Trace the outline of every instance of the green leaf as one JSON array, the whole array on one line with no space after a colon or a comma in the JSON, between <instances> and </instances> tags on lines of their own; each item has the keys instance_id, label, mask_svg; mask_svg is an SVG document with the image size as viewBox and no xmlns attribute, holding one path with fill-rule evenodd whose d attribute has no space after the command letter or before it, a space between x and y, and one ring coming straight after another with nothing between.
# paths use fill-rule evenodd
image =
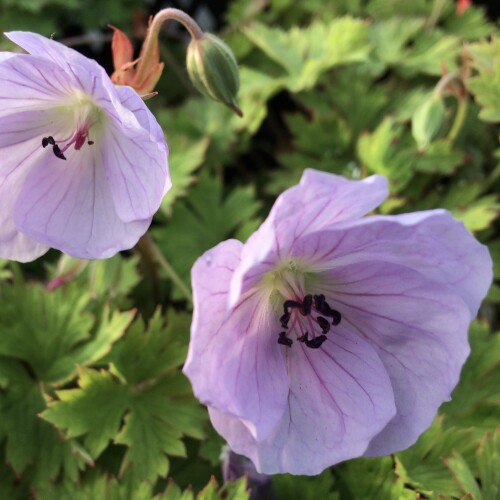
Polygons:
<instances>
[{"instance_id":1,"label":"green leaf","mask_svg":"<svg viewBox=\"0 0 500 500\"><path fill-rule=\"evenodd\" d=\"M153 485L146 481L140 482L132 481L127 478L119 480L102 471L98 468L94 468L83 475L78 482L67 480L53 484L47 485L38 490L36 496L37 500L99 500L103 499L116 500L150 500L153 498L165 498L162 496L153 496ZM188 498L182 498L182 500L188 500Z\"/></svg>"},{"instance_id":2,"label":"green leaf","mask_svg":"<svg viewBox=\"0 0 500 500\"><path fill-rule=\"evenodd\" d=\"M407 45L423 27L425 22L423 18L411 18L393 17L388 20L374 23L370 27L370 37L374 45L374 52L377 59L388 65L392 65L399 64L407 55Z\"/></svg>"},{"instance_id":3,"label":"green leaf","mask_svg":"<svg viewBox=\"0 0 500 500\"><path fill-rule=\"evenodd\" d=\"M490 286L490 287L488 294L485 299L486 302L500 303L500 286L499 286L494 283Z\"/></svg>"},{"instance_id":4,"label":"green leaf","mask_svg":"<svg viewBox=\"0 0 500 500\"><path fill-rule=\"evenodd\" d=\"M201 166L205 158L209 143L208 137L195 141L191 140L187 135L174 134L168 137L169 151L169 164L172 183L172 187L164 198L161 205L161 209L166 215L170 215L173 204L178 198L186 195L189 187L195 181L194 173L197 168Z\"/></svg>"},{"instance_id":5,"label":"green leaf","mask_svg":"<svg viewBox=\"0 0 500 500\"><path fill-rule=\"evenodd\" d=\"M350 461L339 465L337 475L343 499L345 491L345 498L374 499L378 498L388 500L417 499L415 491L409 491L404 489L404 482L396 473L393 461L391 457L385 457L383 458L362 458Z\"/></svg>"},{"instance_id":6,"label":"green leaf","mask_svg":"<svg viewBox=\"0 0 500 500\"><path fill-rule=\"evenodd\" d=\"M195 260L207 250L220 242L232 236L242 225L255 216L259 205L255 200L255 191L253 187L235 187L226 197L223 192L223 187L220 179L211 177L204 173L200 177L198 182L190 191L189 201L177 203L173 212L172 218L165 227L154 229L153 234L158 245L176 271L185 282L189 281L190 270Z\"/></svg>"},{"instance_id":7,"label":"green leaf","mask_svg":"<svg viewBox=\"0 0 500 500\"><path fill-rule=\"evenodd\" d=\"M493 262L493 266L494 278L496 279L500 278L500 239L498 239L489 243L488 246Z\"/></svg>"},{"instance_id":8,"label":"green leaf","mask_svg":"<svg viewBox=\"0 0 500 500\"><path fill-rule=\"evenodd\" d=\"M199 439L203 437L201 427L206 417L194 398L188 381L178 370L178 365L184 360L186 342L176 341L184 332L187 341L188 319L186 314L170 314L166 331L158 311L153 317L146 333L141 322L137 320L106 360L112 363L112 373L103 370L81 369L79 388L57 391L58 401L51 402L42 416L63 431L68 438L82 437L85 446L93 457L98 457L110 442L127 445L127 449L121 465L121 475L132 473L138 480L147 479L154 480L158 476L166 476L169 466L167 455L184 456L185 452L182 436L186 435Z\"/></svg>"},{"instance_id":9,"label":"green leaf","mask_svg":"<svg viewBox=\"0 0 500 500\"><path fill-rule=\"evenodd\" d=\"M266 27L262 24L255 24L244 30L245 35L271 59L285 70L287 75L286 86L294 93L314 86L323 72L337 65L362 61L366 60L370 48L368 40L368 27L365 22L348 17L336 19L328 24L316 21L304 29L293 28L289 31Z\"/></svg>"},{"instance_id":10,"label":"green leaf","mask_svg":"<svg viewBox=\"0 0 500 500\"><path fill-rule=\"evenodd\" d=\"M452 148L453 144L449 141L445 139L440 139L427 146L426 150L418 154L415 159L414 168L417 171L429 174L448 175L452 175L464 161L465 154Z\"/></svg>"},{"instance_id":11,"label":"green leaf","mask_svg":"<svg viewBox=\"0 0 500 500\"><path fill-rule=\"evenodd\" d=\"M162 375L167 371L182 364L186 357L189 338L189 329L191 318L189 314L170 311L168 318L168 323L166 327L159 308L150 320L146 331L142 321L138 320L130 327L125 337L119 341L105 361L112 363L114 368L127 383L131 385L154 379Z\"/></svg>"},{"instance_id":12,"label":"green leaf","mask_svg":"<svg viewBox=\"0 0 500 500\"><path fill-rule=\"evenodd\" d=\"M484 72L493 71L500 61L499 62L500 46L500 38L494 37L488 41L482 41L468 46L468 51L472 57L472 63L475 69L477 69L480 73Z\"/></svg>"},{"instance_id":13,"label":"green leaf","mask_svg":"<svg viewBox=\"0 0 500 500\"><path fill-rule=\"evenodd\" d=\"M280 78L271 76L251 68L246 67L242 67L240 73L240 86L239 99L243 113L243 118L239 120L238 129L243 129L252 134L256 132L267 114L267 110L266 103L271 97L286 86L286 78Z\"/></svg>"},{"instance_id":14,"label":"green leaf","mask_svg":"<svg viewBox=\"0 0 500 500\"><path fill-rule=\"evenodd\" d=\"M250 492L247 490L246 477L243 477L235 481L230 481L226 483L220 488L214 477L213 476L207 486L196 496L197 500L248 500L250 497Z\"/></svg>"},{"instance_id":15,"label":"green leaf","mask_svg":"<svg viewBox=\"0 0 500 500\"><path fill-rule=\"evenodd\" d=\"M241 125L241 120L234 112L214 101L206 98L189 98L184 105L176 109L161 109L155 114L165 133L168 142L172 139L174 146L181 143L183 150L191 148L200 148L193 152L201 154L204 142L208 141L207 147L203 154L203 166L219 166L228 162L244 144L243 140L236 140L238 129ZM179 171L184 179L184 184L191 182L185 178L191 175L187 170L194 166L199 157L195 154L184 164L175 159L176 152L172 159L177 162L173 167L173 171Z\"/></svg>"},{"instance_id":16,"label":"green leaf","mask_svg":"<svg viewBox=\"0 0 500 500\"><path fill-rule=\"evenodd\" d=\"M49 408L41 414L43 418L65 431L68 438L85 436L84 444L93 457L97 457L117 434L120 428L122 418L129 405L129 392L126 387L122 385L109 373L103 370L98 372L90 369L81 369L79 380L79 389L73 389L56 392L59 400L49 404Z\"/></svg>"},{"instance_id":17,"label":"green leaf","mask_svg":"<svg viewBox=\"0 0 500 500\"><path fill-rule=\"evenodd\" d=\"M371 0L367 8L367 12L369 16L377 20L389 18L396 16L405 16L409 17L416 16L426 16L430 14L431 4L428 0L414 0L411 2L402 2L398 0Z\"/></svg>"},{"instance_id":18,"label":"green leaf","mask_svg":"<svg viewBox=\"0 0 500 500\"><path fill-rule=\"evenodd\" d=\"M469 231L473 232L482 230L488 228L497 218L500 211L500 204L496 195L487 195L467 205L457 208L451 211L455 217L463 222Z\"/></svg>"},{"instance_id":19,"label":"green leaf","mask_svg":"<svg viewBox=\"0 0 500 500\"><path fill-rule=\"evenodd\" d=\"M385 89L374 83L373 78L364 67L359 65L346 68L336 74L334 81L326 87L327 91L325 97L316 92L316 99L323 99L323 113L327 120L329 108L324 105L332 103L333 110L338 110L351 132L352 139L356 141L361 133L376 128L380 121L384 116L387 106L392 98Z\"/></svg>"},{"instance_id":20,"label":"green leaf","mask_svg":"<svg viewBox=\"0 0 500 500\"><path fill-rule=\"evenodd\" d=\"M0 498L11 500L23 500L30 497L29 492L29 488L25 485L20 485L14 474L13 470L2 461L0 464Z\"/></svg>"},{"instance_id":21,"label":"green leaf","mask_svg":"<svg viewBox=\"0 0 500 500\"><path fill-rule=\"evenodd\" d=\"M352 139L350 131L344 118L329 106L329 96L325 93L305 93L300 97L301 106L305 112L291 114L286 117L286 125L294 137L294 147L289 151L279 155L279 161L285 168L273 172L271 182L266 185L266 191L278 193L298 182L303 172L305 165L312 165L319 170L342 173L351 156Z\"/></svg>"},{"instance_id":22,"label":"green leaf","mask_svg":"<svg viewBox=\"0 0 500 500\"><path fill-rule=\"evenodd\" d=\"M28 484L35 486L40 486L55 478L63 471L66 477L75 480L79 471L89 459L72 441L65 441L61 439L57 432L52 426L40 419L38 414L46 408L46 397L42 392L38 384L20 363L11 359L7 359L0 356L0 378L2 382L3 389L0 393L0 413L2 417L0 427L0 440L3 433L6 443L6 460L18 475L29 477Z\"/></svg>"},{"instance_id":23,"label":"green leaf","mask_svg":"<svg viewBox=\"0 0 500 500\"><path fill-rule=\"evenodd\" d=\"M459 449L461 453L469 458L473 457L478 443L474 439L474 432L470 429L459 429L454 427L444 430L443 425L443 418L437 418L432 425L418 440L415 444L406 450L397 454L396 457L400 473L404 473L405 482L409 484L418 491L448 496L458 495L459 491L456 484L442 460L442 456L449 456L454 448Z\"/></svg>"},{"instance_id":24,"label":"green leaf","mask_svg":"<svg viewBox=\"0 0 500 500\"><path fill-rule=\"evenodd\" d=\"M407 50L405 55L397 69L405 77L413 76L419 73L438 76L442 75L442 70L443 64L450 71L456 70L457 65L456 61L461 49L461 43L458 37L444 35L440 30L434 29L432 32L422 31L415 41L413 46Z\"/></svg>"},{"instance_id":25,"label":"green leaf","mask_svg":"<svg viewBox=\"0 0 500 500\"><path fill-rule=\"evenodd\" d=\"M179 486L174 483L171 480L168 485L166 490L158 498L165 500L194 500L194 495L190 488L189 488L183 492L182 491Z\"/></svg>"},{"instance_id":26,"label":"green leaf","mask_svg":"<svg viewBox=\"0 0 500 500\"><path fill-rule=\"evenodd\" d=\"M467 463L461 455L456 451L454 451L451 457L442 459L450 470L462 493L468 495L475 500L482 500L483 496L471 470L469 468Z\"/></svg>"},{"instance_id":27,"label":"green leaf","mask_svg":"<svg viewBox=\"0 0 500 500\"><path fill-rule=\"evenodd\" d=\"M212 425L208 425L205 431L205 435L203 440L200 444L199 451L199 456L208 461L212 467L218 467L221 460L221 456L224 446L226 446L226 442L215 430Z\"/></svg>"},{"instance_id":28,"label":"green leaf","mask_svg":"<svg viewBox=\"0 0 500 500\"><path fill-rule=\"evenodd\" d=\"M471 4L460 16L454 12L452 16L447 16L444 20L444 28L447 32L468 40L473 40L485 37L493 33L495 28L493 25L488 22L484 11L481 7Z\"/></svg>"},{"instance_id":29,"label":"green leaf","mask_svg":"<svg viewBox=\"0 0 500 500\"><path fill-rule=\"evenodd\" d=\"M333 476L329 469L317 476L313 477L299 476L295 476L287 474L280 474L272 476L272 480L277 500L286 500L294 498L305 500L314 500L318 499L325 500L337 500L339 497L339 493L335 491Z\"/></svg>"},{"instance_id":30,"label":"green leaf","mask_svg":"<svg viewBox=\"0 0 500 500\"><path fill-rule=\"evenodd\" d=\"M399 145L403 137L403 127L394 123L393 117L386 117L373 133L360 136L357 146L357 153L363 165L371 172L387 176L391 181L391 187L396 191L404 187L411 178L412 173L411 170L415 157L415 153L413 149L403 148Z\"/></svg>"},{"instance_id":31,"label":"green leaf","mask_svg":"<svg viewBox=\"0 0 500 500\"><path fill-rule=\"evenodd\" d=\"M475 44L471 44L468 50L472 57L472 62L475 68L479 71L478 75L468 81L467 85L469 89L474 95L476 100L482 108L479 116L482 120L490 122L500 122L500 38L494 37L489 41L483 41Z\"/></svg>"},{"instance_id":32,"label":"green leaf","mask_svg":"<svg viewBox=\"0 0 500 500\"><path fill-rule=\"evenodd\" d=\"M115 311L110 314L109 307L104 306L100 320L96 326L94 336L88 342L75 346L73 350L67 355L61 354L55 361L48 374L48 378L54 380L61 380L66 372L74 375L75 367L89 365L100 359L110 351L112 345L117 339L121 337L132 320L134 316L134 311L122 312Z\"/></svg>"},{"instance_id":33,"label":"green leaf","mask_svg":"<svg viewBox=\"0 0 500 500\"><path fill-rule=\"evenodd\" d=\"M39 285L31 284L19 284L15 286L5 285L1 288L0 327L4 333L0 340L0 354L24 361L29 364L38 379L48 383L60 383L74 376L78 365L85 365L94 362L108 352L113 342L121 336L133 317L133 313L122 313L116 312L111 315L106 307L101 311L99 319L85 311L91 298L77 286L69 286L50 291Z\"/></svg>"},{"instance_id":34,"label":"green leaf","mask_svg":"<svg viewBox=\"0 0 500 500\"><path fill-rule=\"evenodd\" d=\"M489 328L485 324L475 321L471 326L469 333L469 339L471 346L471 354L467 360L462 371L460 381L453 393L451 401L443 404L440 410L445 416L445 422L448 426L455 425L465 427L469 426L474 429L477 436L482 436L486 430L490 430L496 426L500 420L500 360L498 356L500 349L500 333L490 333Z\"/></svg>"},{"instance_id":35,"label":"green leaf","mask_svg":"<svg viewBox=\"0 0 500 500\"><path fill-rule=\"evenodd\" d=\"M485 499L496 499L500 498L500 426L492 433L487 433L483 439L477 452L477 461L482 492Z\"/></svg>"},{"instance_id":36,"label":"green leaf","mask_svg":"<svg viewBox=\"0 0 500 500\"><path fill-rule=\"evenodd\" d=\"M494 65L492 70L488 71L484 71L477 76L469 80L468 85L469 90L474 94L476 100L482 108L479 116L482 120L490 122L500 122L500 61Z\"/></svg>"}]
</instances>

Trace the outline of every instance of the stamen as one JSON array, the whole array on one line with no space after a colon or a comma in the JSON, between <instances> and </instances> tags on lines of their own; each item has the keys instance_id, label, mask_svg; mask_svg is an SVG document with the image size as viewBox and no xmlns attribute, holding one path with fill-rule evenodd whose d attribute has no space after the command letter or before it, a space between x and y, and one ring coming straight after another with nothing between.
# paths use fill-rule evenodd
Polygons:
<instances>
[{"instance_id":1,"label":"stamen","mask_svg":"<svg viewBox=\"0 0 500 500\"><path fill-rule=\"evenodd\" d=\"M311 312L312 305L313 299L312 295L309 294L304 297L302 307L302 314L305 316L309 315Z\"/></svg>"},{"instance_id":2,"label":"stamen","mask_svg":"<svg viewBox=\"0 0 500 500\"><path fill-rule=\"evenodd\" d=\"M316 295L306 294L302 301L296 300L287 300L283 302L284 313L279 319L282 328L288 329L290 320L292 320L290 330L296 331L297 340L312 349L316 349L320 348L327 338L326 334L330 331L331 325L336 325L340 323L341 319L341 314L337 311L331 308L323 294ZM283 331L279 334L278 343L291 347L293 342L288 336L286 332ZM305 324L309 326L305 332ZM321 329L320 335L317 326ZM311 338L309 338L309 332L311 332ZM308 318L301 319L301 316Z\"/></svg>"},{"instance_id":3,"label":"stamen","mask_svg":"<svg viewBox=\"0 0 500 500\"><path fill-rule=\"evenodd\" d=\"M285 314L289 314L288 308L302 308L302 304L299 302L292 300L286 300L284 303L284 312Z\"/></svg>"},{"instance_id":4,"label":"stamen","mask_svg":"<svg viewBox=\"0 0 500 500\"><path fill-rule=\"evenodd\" d=\"M314 295L314 299L315 305L316 310L325 316L332 318L332 325L338 325L341 320L341 314L337 311L331 308L329 304L327 303L324 294Z\"/></svg>"},{"instance_id":5,"label":"stamen","mask_svg":"<svg viewBox=\"0 0 500 500\"><path fill-rule=\"evenodd\" d=\"M316 319L318 323L322 330L323 334L327 334L330 329L330 325L328 321L329 320L327 320L321 316L318 316Z\"/></svg>"},{"instance_id":6,"label":"stamen","mask_svg":"<svg viewBox=\"0 0 500 500\"><path fill-rule=\"evenodd\" d=\"M303 342L303 343L308 341L308 332L306 331L303 335L297 338L297 339L299 342Z\"/></svg>"},{"instance_id":7,"label":"stamen","mask_svg":"<svg viewBox=\"0 0 500 500\"><path fill-rule=\"evenodd\" d=\"M319 311L321 311L325 302L325 296L322 294L318 295L314 295L314 300L315 308Z\"/></svg>"},{"instance_id":8,"label":"stamen","mask_svg":"<svg viewBox=\"0 0 500 500\"><path fill-rule=\"evenodd\" d=\"M305 343L306 346L310 348L315 349L319 348L327 338L325 335L323 335L317 336L311 339L308 338L308 332L305 332L304 335L300 336L297 340L303 343Z\"/></svg>"},{"instance_id":9,"label":"stamen","mask_svg":"<svg viewBox=\"0 0 500 500\"><path fill-rule=\"evenodd\" d=\"M288 327L288 323L290 319L291 315L291 313L284 313L280 318L280 323L283 328L287 328Z\"/></svg>"},{"instance_id":10,"label":"stamen","mask_svg":"<svg viewBox=\"0 0 500 500\"><path fill-rule=\"evenodd\" d=\"M66 160L66 158L63 153L60 149L58 145L56 144L54 145L53 146L53 151L56 157L57 157L63 160Z\"/></svg>"},{"instance_id":11,"label":"stamen","mask_svg":"<svg viewBox=\"0 0 500 500\"><path fill-rule=\"evenodd\" d=\"M282 345L284 345L288 347L291 347L294 341L286 336L286 332L280 332L279 334L278 343Z\"/></svg>"},{"instance_id":12,"label":"stamen","mask_svg":"<svg viewBox=\"0 0 500 500\"><path fill-rule=\"evenodd\" d=\"M313 339L305 341L305 345L310 348L315 349L319 348L327 338L324 334L319 336L313 338Z\"/></svg>"},{"instance_id":13,"label":"stamen","mask_svg":"<svg viewBox=\"0 0 500 500\"><path fill-rule=\"evenodd\" d=\"M49 137L44 137L42 140L42 147L44 148L48 145L55 145L55 142L52 136L47 136Z\"/></svg>"}]
</instances>

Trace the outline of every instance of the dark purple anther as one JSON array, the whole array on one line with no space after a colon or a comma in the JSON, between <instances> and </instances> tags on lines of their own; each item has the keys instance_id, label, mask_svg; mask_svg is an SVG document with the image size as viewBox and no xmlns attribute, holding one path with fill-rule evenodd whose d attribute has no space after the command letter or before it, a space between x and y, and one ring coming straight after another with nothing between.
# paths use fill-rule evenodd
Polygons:
<instances>
[{"instance_id":1,"label":"dark purple anther","mask_svg":"<svg viewBox=\"0 0 500 500\"><path fill-rule=\"evenodd\" d=\"M333 309L325 302L323 306L322 313L324 315L328 317L332 318L332 323L333 325L337 325L340 323L341 319L341 314L337 311Z\"/></svg>"},{"instance_id":2,"label":"dark purple anther","mask_svg":"<svg viewBox=\"0 0 500 500\"><path fill-rule=\"evenodd\" d=\"M330 325L328 320L323 317L319 316L317 317L317 321L322 330L323 334L327 334L330 329Z\"/></svg>"},{"instance_id":3,"label":"dark purple anther","mask_svg":"<svg viewBox=\"0 0 500 500\"><path fill-rule=\"evenodd\" d=\"M322 294L318 295L314 295L314 301L315 307L318 312L321 312L324 304L325 302L325 296Z\"/></svg>"},{"instance_id":4,"label":"dark purple anther","mask_svg":"<svg viewBox=\"0 0 500 500\"><path fill-rule=\"evenodd\" d=\"M315 307L317 311L325 316L332 318L332 325L338 325L341 320L341 314L337 311L331 308L329 304L327 303L324 294L314 295L314 299Z\"/></svg>"},{"instance_id":5,"label":"dark purple anther","mask_svg":"<svg viewBox=\"0 0 500 500\"><path fill-rule=\"evenodd\" d=\"M312 295L309 294L304 297L301 311L303 315L308 316L311 312L311 310L313 299Z\"/></svg>"},{"instance_id":6,"label":"dark purple anther","mask_svg":"<svg viewBox=\"0 0 500 500\"><path fill-rule=\"evenodd\" d=\"M298 341L301 342L308 342L308 332L306 331L303 335L297 338Z\"/></svg>"},{"instance_id":7,"label":"dark purple anther","mask_svg":"<svg viewBox=\"0 0 500 500\"><path fill-rule=\"evenodd\" d=\"M287 337L285 332L280 332L279 336L278 341L279 344L284 345L288 347L291 347L293 343L293 340Z\"/></svg>"},{"instance_id":8,"label":"dark purple anther","mask_svg":"<svg viewBox=\"0 0 500 500\"><path fill-rule=\"evenodd\" d=\"M47 136L49 137L44 137L42 140L42 147L44 148L48 145L55 145L55 142L52 136Z\"/></svg>"},{"instance_id":9,"label":"dark purple anther","mask_svg":"<svg viewBox=\"0 0 500 500\"><path fill-rule=\"evenodd\" d=\"M327 338L325 335L321 335L309 340L305 340L305 342L306 346L310 348L315 349L319 348Z\"/></svg>"},{"instance_id":10,"label":"dark purple anther","mask_svg":"<svg viewBox=\"0 0 500 500\"><path fill-rule=\"evenodd\" d=\"M90 140L86 143L89 145L93 145L94 143L94 141Z\"/></svg>"},{"instance_id":11,"label":"dark purple anther","mask_svg":"<svg viewBox=\"0 0 500 500\"><path fill-rule=\"evenodd\" d=\"M284 313L287 314L289 313L289 308L302 308L302 304L296 301L292 300L286 300L284 303Z\"/></svg>"},{"instance_id":12,"label":"dark purple anther","mask_svg":"<svg viewBox=\"0 0 500 500\"><path fill-rule=\"evenodd\" d=\"M291 315L290 313L284 313L280 318L280 323L283 328L287 328L288 327L288 323L290 319Z\"/></svg>"},{"instance_id":13,"label":"dark purple anther","mask_svg":"<svg viewBox=\"0 0 500 500\"><path fill-rule=\"evenodd\" d=\"M57 157L63 160L66 160L66 158L62 152L57 144L55 145L53 145L53 151L56 157Z\"/></svg>"},{"instance_id":14,"label":"dark purple anther","mask_svg":"<svg viewBox=\"0 0 500 500\"><path fill-rule=\"evenodd\" d=\"M341 315L338 311L334 310L332 310L332 325L337 325L340 323L341 319Z\"/></svg>"}]
</instances>

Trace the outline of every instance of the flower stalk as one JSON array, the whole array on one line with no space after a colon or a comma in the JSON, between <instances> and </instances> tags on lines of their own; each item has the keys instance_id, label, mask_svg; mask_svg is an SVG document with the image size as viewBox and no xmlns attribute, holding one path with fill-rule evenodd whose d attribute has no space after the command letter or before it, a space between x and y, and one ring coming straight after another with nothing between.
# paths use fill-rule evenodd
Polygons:
<instances>
[{"instance_id":1,"label":"flower stalk","mask_svg":"<svg viewBox=\"0 0 500 500\"><path fill-rule=\"evenodd\" d=\"M193 303L193 298L190 290L171 265L166 259L151 237L147 234L141 238L139 245L142 252L146 253L155 260L159 267L163 269L172 281L178 288L191 306Z\"/></svg>"},{"instance_id":2,"label":"flower stalk","mask_svg":"<svg viewBox=\"0 0 500 500\"><path fill-rule=\"evenodd\" d=\"M158 40L161 27L164 22L171 20L175 20L181 23L188 31L192 39L187 50L187 67L189 76L193 85L203 94L227 106L240 116L243 114L237 104L236 98L239 87L239 74L236 60L229 47L215 35L204 33L195 21L183 11L173 8L167 8L158 12L150 22L144 42L138 59L133 60L133 47L131 42L123 32L112 26L115 32L113 36L112 46L114 66L115 70L112 76L113 82L118 85L126 85L135 89L144 99L155 95L154 89L163 71L164 63L160 62L160 53Z\"/></svg>"},{"instance_id":3,"label":"flower stalk","mask_svg":"<svg viewBox=\"0 0 500 500\"><path fill-rule=\"evenodd\" d=\"M437 84L434 90L434 94L437 96L442 96L447 88L453 83L458 83L458 88L453 88L450 92L457 100L457 107L453 123L447 136L447 140L453 142L456 138L462 127L467 113L468 103L468 95L462 78L459 72L452 72L444 75Z\"/></svg>"},{"instance_id":4,"label":"flower stalk","mask_svg":"<svg viewBox=\"0 0 500 500\"><path fill-rule=\"evenodd\" d=\"M170 20L174 20L182 24L188 31L192 39L201 39L203 36L203 32L197 23L186 13L176 8L167 8L159 11L153 18L148 30L141 50L141 54L138 62L136 76L138 80L146 78L149 72L151 65L156 64L156 58L158 39L161 27L163 23Z\"/></svg>"}]
</instances>

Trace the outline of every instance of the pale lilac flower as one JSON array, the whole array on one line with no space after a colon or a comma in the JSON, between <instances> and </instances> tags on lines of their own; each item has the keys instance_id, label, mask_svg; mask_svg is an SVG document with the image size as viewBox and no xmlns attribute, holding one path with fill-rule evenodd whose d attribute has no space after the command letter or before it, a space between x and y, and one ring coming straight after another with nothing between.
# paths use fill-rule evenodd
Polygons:
<instances>
[{"instance_id":1,"label":"pale lilac flower","mask_svg":"<svg viewBox=\"0 0 500 500\"><path fill-rule=\"evenodd\" d=\"M384 455L409 447L430 424L440 404L449 399L469 350L466 334L492 279L491 261L487 249L476 241L446 210L434 210L403 215L361 217L379 205L388 194L384 177L374 176L358 182L307 169L300 183L280 196L266 221L245 245L235 240L225 241L203 255L193 266L192 276L195 305L188 358L184 370L192 382L196 396L207 406L213 424L235 452L248 456L262 473L316 474L332 464L355 457Z\"/></svg>"},{"instance_id":2,"label":"pale lilac flower","mask_svg":"<svg viewBox=\"0 0 500 500\"><path fill-rule=\"evenodd\" d=\"M88 258L103 258L133 246L147 229L164 195L171 185L168 169L168 150L161 128L138 95L129 87L115 87L102 68L95 62L53 40L29 32L11 32L6 35L30 54L0 53L0 257L22 261L32 260L54 247L75 257Z\"/></svg>"}]
</instances>

